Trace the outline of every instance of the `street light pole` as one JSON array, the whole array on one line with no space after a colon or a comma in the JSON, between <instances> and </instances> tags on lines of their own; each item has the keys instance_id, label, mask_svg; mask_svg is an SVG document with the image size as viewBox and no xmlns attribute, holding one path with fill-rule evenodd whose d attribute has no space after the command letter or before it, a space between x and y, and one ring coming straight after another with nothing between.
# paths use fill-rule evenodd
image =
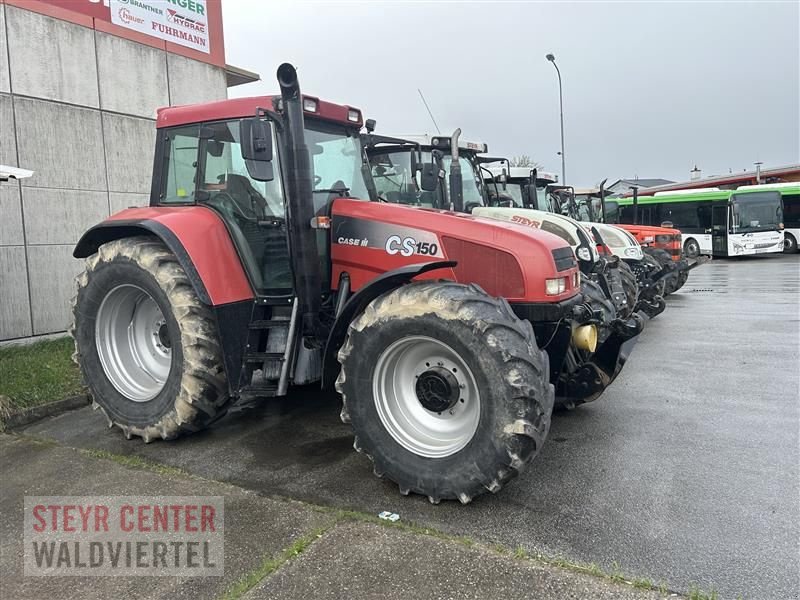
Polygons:
<instances>
[{"instance_id":1,"label":"street light pole","mask_svg":"<svg viewBox=\"0 0 800 600\"><path fill-rule=\"evenodd\" d=\"M564 139L564 128L563 105L562 80L561 79L560 71L555 61L555 57L552 53L546 54L546 59L552 63L556 70L558 78L559 88L560 118L561 146L562 176L561 185L566 185L565 164Z\"/></svg>"}]
</instances>

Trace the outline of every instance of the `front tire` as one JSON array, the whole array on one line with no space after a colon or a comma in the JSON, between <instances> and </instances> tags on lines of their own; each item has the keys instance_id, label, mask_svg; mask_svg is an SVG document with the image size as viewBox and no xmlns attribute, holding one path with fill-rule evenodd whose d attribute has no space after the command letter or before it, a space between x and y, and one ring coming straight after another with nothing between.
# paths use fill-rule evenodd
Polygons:
<instances>
[{"instance_id":1,"label":"front tire","mask_svg":"<svg viewBox=\"0 0 800 600\"><path fill-rule=\"evenodd\" d=\"M548 381L549 363L546 353L538 349L530 322L518 319L505 300L490 297L477 286L445 282L419 282L400 287L374 300L351 324L347 338L338 355L342 368L335 387L343 397L342 421L351 423L355 434L355 448L372 459L376 475L395 481L404 495L411 492L426 495L433 504L445 499L457 499L464 503L487 491L496 492L519 472L541 448L549 430L554 391Z\"/></svg>"},{"instance_id":2,"label":"front tire","mask_svg":"<svg viewBox=\"0 0 800 600\"><path fill-rule=\"evenodd\" d=\"M155 238L134 237L112 241L101 246L98 252L87 259L85 271L77 278L77 294L73 301L73 323L70 331L75 343L75 359L97 407L106 415L110 426L118 426L128 438L138 436L149 442L154 439L172 439L182 434L200 430L224 414L229 398L215 318L209 307L202 304L174 254Z\"/></svg>"},{"instance_id":3,"label":"front tire","mask_svg":"<svg viewBox=\"0 0 800 600\"><path fill-rule=\"evenodd\" d=\"M637 281L635 275L628 264L621 260L618 263L622 284L626 294L628 310L620 316L624 318L629 317L634 311L638 301L639 290Z\"/></svg>"}]
</instances>

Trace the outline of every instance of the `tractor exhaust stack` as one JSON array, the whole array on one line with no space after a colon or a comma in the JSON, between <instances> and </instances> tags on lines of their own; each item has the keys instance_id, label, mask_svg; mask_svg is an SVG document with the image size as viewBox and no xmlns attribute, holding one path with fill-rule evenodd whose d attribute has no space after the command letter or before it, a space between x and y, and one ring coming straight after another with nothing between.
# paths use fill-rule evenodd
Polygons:
<instances>
[{"instance_id":1,"label":"tractor exhaust stack","mask_svg":"<svg viewBox=\"0 0 800 600\"><path fill-rule=\"evenodd\" d=\"M280 86L284 113L287 125L285 133L287 142L288 199L287 206L289 247L294 257L293 273L301 320L303 336L314 338L319 336L319 321L321 278L315 231L310 225L314 215L310 156L305 142L302 97L295 68L290 63L284 63L277 69L277 78Z\"/></svg>"}]
</instances>

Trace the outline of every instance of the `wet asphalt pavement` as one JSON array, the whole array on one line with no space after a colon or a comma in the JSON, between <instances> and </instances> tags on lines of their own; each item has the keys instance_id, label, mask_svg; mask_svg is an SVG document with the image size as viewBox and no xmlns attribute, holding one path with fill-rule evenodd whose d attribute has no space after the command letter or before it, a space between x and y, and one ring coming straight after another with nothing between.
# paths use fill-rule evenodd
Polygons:
<instances>
[{"instance_id":1,"label":"wet asphalt pavement","mask_svg":"<svg viewBox=\"0 0 800 600\"><path fill-rule=\"evenodd\" d=\"M400 497L395 485L374 478L369 460L353 452L351 430L340 422L337 396L304 389L253 410L229 415L210 430L178 441L145 445L139 440L126 441L118 430L108 430L101 414L82 409L31 426L26 433L52 437L73 446L98 448L121 454L135 454L201 475L263 492L373 513L391 509L405 519L453 533L599 565L686 592L694 585L730 598L781 600L800 597L800 255L715 261L694 270L685 288L668 299L668 310L648 324L624 370L612 387L596 403L555 415L546 447L526 471L496 496L486 495L465 506L447 501L435 507L422 497Z\"/></svg>"}]
</instances>

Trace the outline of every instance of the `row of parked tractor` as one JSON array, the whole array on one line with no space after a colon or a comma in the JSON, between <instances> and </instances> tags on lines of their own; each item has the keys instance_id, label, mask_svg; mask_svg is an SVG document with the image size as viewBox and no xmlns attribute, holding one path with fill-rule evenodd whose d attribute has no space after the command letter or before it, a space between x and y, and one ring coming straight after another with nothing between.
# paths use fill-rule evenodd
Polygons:
<instances>
[{"instance_id":1,"label":"row of parked tractor","mask_svg":"<svg viewBox=\"0 0 800 600\"><path fill-rule=\"evenodd\" d=\"M488 155L486 145L461 141L459 129L451 136L381 136L356 108L301 95L294 67L285 63L277 70L281 94L159 110L150 207L126 209L85 232L73 254L86 260L73 305L76 356L97 408L129 438L170 439L206 428L233 407L291 393L292 386L316 383L342 394L342 420L352 426L356 449L373 460L375 473L396 483L402 493L466 502L486 491L496 492L528 464L544 445L554 408L574 408L603 396L619 373L647 321L665 310L664 297L684 286L691 266L681 255L680 232L668 228L604 225L604 196L577 200L573 190L532 169L510 167L506 160Z\"/></svg>"}]
</instances>

